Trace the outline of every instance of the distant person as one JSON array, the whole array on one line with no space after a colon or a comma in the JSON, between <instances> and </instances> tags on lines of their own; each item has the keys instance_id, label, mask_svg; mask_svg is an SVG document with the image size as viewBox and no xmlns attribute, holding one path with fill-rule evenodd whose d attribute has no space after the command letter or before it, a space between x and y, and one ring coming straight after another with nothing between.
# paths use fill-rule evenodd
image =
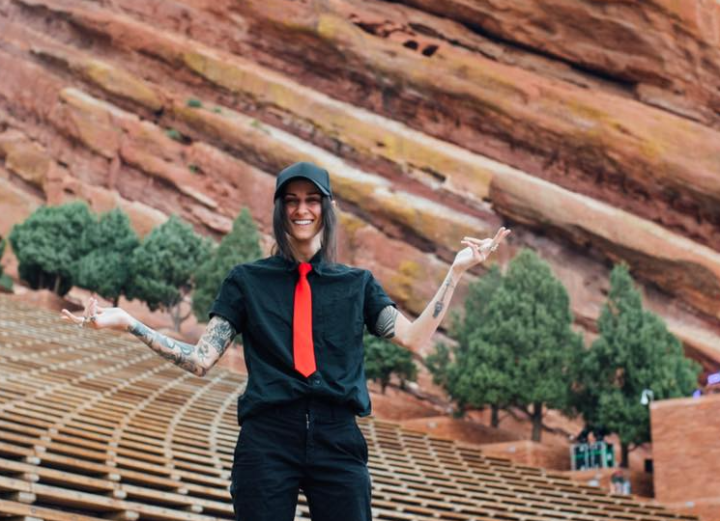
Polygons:
<instances>
[{"instance_id":1,"label":"distant person","mask_svg":"<svg viewBox=\"0 0 720 521\"><path fill-rule=\"evenodd\" d=\"M370 415L371 407L364 370L363 329L411 349L429 340L442 320L456 286L464 272L483 261L504 241L510 230L501 228L492 240L465 237L446 278L422 314L412 322L400 313L370 271L336 263L336 213L328 172L310 163L295 163L277 176L273 213L274 255L258 261L234 267L226 278L211 309L208 326L196 346L177 341L148 328L120 308L100 308L94 298L89 299L80 318L63 309L64 318L84 327L126 329L163 357L201 377L217 362L237 334L241 333L248 372L247 387L238 404L238 419L242 426L235 450L230 486L237 521L293 521L300 489L305 492L313 521L371 521L371 484L367 467L368 447L354 417Z\"/></svg>"},{"instance_id":2,"label":"distant person","mask_svg":"<svg viewBox=\"0 0 720 521\"><path fill-rule=\"evenodd\" d=\"M611 478L611 492L617 494L623 494L623 490L624 478L623 472L619 469L612 473Z\"/></svg>"},{"instance_id":3,"label":"distant person","mask_svg":"<svg viewBox=\"0 0 720 521\"><path fill-rule=\"evenodd\" d=\"M614 493L624 495L631 495L631 484L630 480L621 469L617 469L611 476L611 491Z\"/></svg>"}]
</instances>

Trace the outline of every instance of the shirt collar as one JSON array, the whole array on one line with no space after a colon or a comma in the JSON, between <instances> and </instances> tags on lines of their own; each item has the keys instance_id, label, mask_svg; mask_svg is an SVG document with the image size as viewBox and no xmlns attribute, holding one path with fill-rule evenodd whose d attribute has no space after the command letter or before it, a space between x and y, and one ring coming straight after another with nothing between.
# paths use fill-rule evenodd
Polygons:
<instances>
[{"instance_id":1,"label":"shirt collar","mask_svg":"<svg viewBox=\"0 0 720 521\"><path fill-rule=\"evenodd\" d=\"M309 261L312 267L312 271L317 273L319 275L323 275L326 268L327 264L323 259L322 254L322 250L318 250L314 255ZM296 261L293 261L285 259L279 255L277 256L280 260L285 263L285 267L287 271L297 271L300 263Z\"/></svg>"}]
</instances>

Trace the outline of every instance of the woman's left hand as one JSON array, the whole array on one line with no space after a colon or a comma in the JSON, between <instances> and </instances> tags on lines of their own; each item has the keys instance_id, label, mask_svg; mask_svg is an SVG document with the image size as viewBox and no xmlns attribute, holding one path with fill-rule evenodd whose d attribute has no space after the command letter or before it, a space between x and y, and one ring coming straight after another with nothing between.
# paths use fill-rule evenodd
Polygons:
<instances>
[{"instance_id":1,"label":"woman's left hand","mask_svg":"<svg viewBox=\"0 0 720 521\"><path fill-rule=\"evenodd\" d=\"M470 268L485 261L489 256L493 252L499 247L510 232L507 228L501 227L498 231L493 239L478 239L470 237L464 237L461 243L467 246L457 254L453 263L452 268L456 270L465 271Z\"/></svg>"}]
</instances>

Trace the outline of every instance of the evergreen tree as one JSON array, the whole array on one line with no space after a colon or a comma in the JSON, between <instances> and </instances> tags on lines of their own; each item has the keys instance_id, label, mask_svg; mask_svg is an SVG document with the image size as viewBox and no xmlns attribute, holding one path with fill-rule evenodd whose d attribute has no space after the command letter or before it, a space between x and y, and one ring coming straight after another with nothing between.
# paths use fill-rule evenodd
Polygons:
<instances>
[{"instance_id":1,"label":"evergreen tree","mask_svg":"<svg viewBox=\"0 0 720 521\"><path fill-rule=\"evenodd\" d=\"M626 266L618 265L611 271L609 297L598 322L599 336L583 359L577 406L590 426L602 426L610 432L617 433L621 441L621 466L627 467L629 450L650 440L649 406L641 404L641 396L645 389L652 391L654 399L664 399L689 395L696 386L700 368L696 363L684 357L681 342L669 332L661 319L653 313L643 310L641 295L634 287L632 279Z\"/></svg>"},{"instance_id":2,"label":"evergreen tree","mask_svg":"<svg viewBox=\"0 0 720 521\"><path fill-rule=\"evenodd\" d=\"M505 398L507 402L528 414L533 424L532 437L533 441L540 441L544 406L570 413L572 409L572 384L574 380L573 365L578 359L583 348L582 337L571 329L573 318L570 310L568 294L562 284L553 274L548 265L533 252L527 249L520 252L511 262L502 283L488 304L487 316L478 333L479 338L494 347L502 358L512 363L512 383Z\"/></svg>"},{"instance_id":3,"label":"evergreen tree","mask_svg":"<svg viewBox=\"0 0 720 521\"><path fill-rule=\"evenodd\" d=\"M12 290L13 285L13 281L10 277L3 273L3 268L1 263L0 265L0 286L8 290ZM6 240L0 236L0 262L3 256L6 244Z\"/></svg>"},{"instance_id":4,"label":"evergreen tree","mask_svg":"<svg viewBox=\"0 0 720 521\"><path fill-rule=\"evenodd\" d=\"M467 344L471 336L478 332L485 321L487 317L488 304L497 290L502 284L503 277L498 265L492 265L486 274L468 286L468 292L464 304L464 317L461 321L456 314L453 318L452 332L461 344Z\"/></svg>"},{"instance_id":5,"label":"evergreen tree","mask_svg":"<svg viewBox=\"0 0 720 521\"><path fill-rule=\"evenodd\" d=\"M206 322L210 308L224 279L234 266L259 259L262 255L257 228L248 210L244 208L235 220L231 232L224 237L205 263L200 266L195 275L195 289L192 295L192 309L198 321Z\"/></svg>"},{"instance_id":6,"label":"evergreen tree","mask_svg":"<svg viewBox=\"0 0 720 521\"><path fill-rule=\"evenodd\" d=\"M461 319L455 314L451 328L451 334L457 341L457 346L452 349L442 343L437 345L435 353L427 357L426 364L433 375L434 382L445 389L458 406L460 414L466 408L482 408L490 405L492 412L491 424L496 428L499 423L499 410L508 405L512 387L512 365L509 358L483 339L480 330L487 318L488 304L502 283L502 274L497 266L493 265L486 275L469 285L468 292L464 305L464 317Z\"/></svg>"},{"instance_id":7,"label":"evergreen tree","mask_svg":"<svg viewBox=\"0 0 720 521\"><path fill-rule=\"evenodd\" d=\"M190 225L174 215L164 223L154 228L134 251L131 262L131 281L126 293L129 299L138 299L145 302L151 310L162 309L170 313L175 330L179 332L181 323L188 317L190 312L183 316L181 307L193 287L193 275L199 266L206 261L210 253L209 241L196 234Z\"/></svg>"},{"instance_id":8,"label":"evergreen tree","mask_svg":"<svg viewBox=\"0 0 720 521\"><path fill-rule=\"evenodd\" d=\"M9 237L13 250L19 262L19 276L34 289L51 289L60 296L66 294L73 285L72 271L75 264L85 253L81 239L83 232L94 224L93 217L85 202L75 202L52 207L41 206L23 222L14 226Z\"/></svg>"},{"instance_id":9,"label":"evergreen tree","mask_svg":"<svg viewBox=\"0 0 720 521\"><path fill-rule=\"evenodd\" d=\"M367 380L379 381L383 395L393 374L398 375L402 388L406 381L415 381L417 377L417 368L413 360L411 352L385 339L376 337L366 333L364 337L365 361L365 372Z\"/></svg>"},{"instance_id":10,"label":"evergreen tree","mask_svg":"<svg viewBox=\"0 0 720 521\"><path fill-rule=\"evenodd\" d=\"M96 225L87 228L82 237L82 249L88 253L78 260L73 271L75 284L95 292L117 305L120 296L125 293L130 280L130 262L133 252L139 245L138 237L132 228L126 214L119 208L102 215Z\"/></svg>"}]
</instances>

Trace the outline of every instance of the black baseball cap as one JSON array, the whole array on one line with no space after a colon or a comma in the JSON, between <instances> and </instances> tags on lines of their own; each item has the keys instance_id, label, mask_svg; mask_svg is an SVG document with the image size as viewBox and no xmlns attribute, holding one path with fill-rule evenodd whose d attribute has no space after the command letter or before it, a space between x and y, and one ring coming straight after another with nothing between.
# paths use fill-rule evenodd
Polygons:
<instances>
[{"instance_id":1,"label":"black baseball cap","mask_svg":"<svg viewBox=\"0 0 720 521\"><path fill-rule=\"evenodd\" d=\"M302 178L306 179L314 183L318 188L322 194L331 198L333 198L328 171L310 162L299 162L291 165L281 171L277 177L274 198L275 200L282 194L282 190L287 183L293 179Z\"/></svg>"}]
</instances>

